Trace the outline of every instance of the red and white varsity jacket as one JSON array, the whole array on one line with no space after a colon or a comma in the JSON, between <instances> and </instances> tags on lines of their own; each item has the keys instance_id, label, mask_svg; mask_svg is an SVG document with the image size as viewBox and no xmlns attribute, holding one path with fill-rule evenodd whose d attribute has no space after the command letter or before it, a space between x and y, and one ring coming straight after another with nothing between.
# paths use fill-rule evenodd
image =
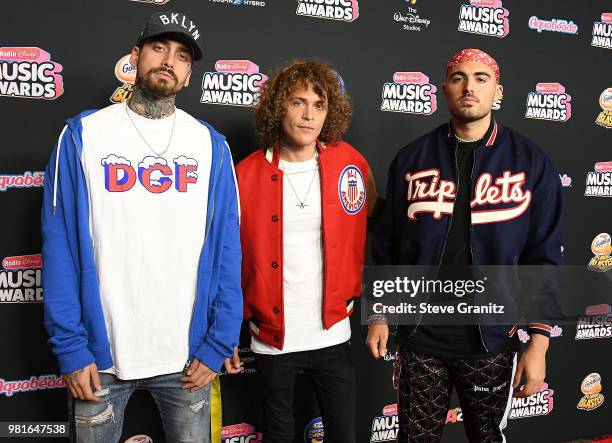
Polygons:
<instances>
[{"instance_id":1,"label":"red and white varsity jacket","mask_svg":"<svg viewBox=\"0 0 612 443\"><path fill-rule=\"evenodd\" d=\"M261 341L282 350L284 345L283 262L283 172L279 167L279 149L267 150L260 149L241 161L236 168L241 204L242 285L244 296L244 319L249 320L250 332ZM365 254L367 206L366 183L369 173L369 165L362 155L349 144L342 141L334 144L323 145L317 142L319 154L323 251L323 285L322 324L326 330L353 312L353 298L361 294L361 272Z\"/></svg>"}]
</instances>

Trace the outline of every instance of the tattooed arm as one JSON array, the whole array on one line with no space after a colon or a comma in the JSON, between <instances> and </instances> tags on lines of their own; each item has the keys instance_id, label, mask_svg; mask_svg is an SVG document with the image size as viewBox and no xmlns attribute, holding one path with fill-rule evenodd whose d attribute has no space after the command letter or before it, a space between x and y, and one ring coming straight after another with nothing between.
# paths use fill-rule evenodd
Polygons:
<instances>
[{"instance_id":1,"label":"tattooed arm","mask_svg":"<svg viewBox=\"0 0 612 443\"><path fill-rule=\"evenodd\" d=\"M82 400L100 401L101 400L92 393L101 389L101 386L96 364L93 363L85 367L63 375L67 387L73 397ZM92 391L92 385L94 389Z\"/></svg>"}]
</instances>

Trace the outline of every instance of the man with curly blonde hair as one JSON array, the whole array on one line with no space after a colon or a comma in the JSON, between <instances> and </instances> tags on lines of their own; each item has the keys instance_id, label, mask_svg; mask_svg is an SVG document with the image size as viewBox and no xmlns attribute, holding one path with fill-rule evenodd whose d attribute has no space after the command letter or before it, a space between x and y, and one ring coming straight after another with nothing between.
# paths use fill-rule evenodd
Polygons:
<instances>
[{"instance_id":1,"label":"man with curly blonde hair","mask_svg":"<svg viewBox=\"0 0 612 443\"><path fill-rule=\"evenodd\" d=\"M295 60L287 66L275 72L263 87L255 115L256 130L264 146L240 162L236 169L241 201L242 284L245 298L244 312L252 337L251 347L254 353L263 396L263 438L266 443L294 441L293 390L297 374L302 371L313 380L322 413L326 441L355 443L355 387L349 340L351 335L349 316L353 311L353 298L360 294L367 216L374 213L378 197L368 163L352 146L341 140L351 118L351 105L339 75L322 61ZM239 361L235 355L233 364L238 371Z\"/></svg>"}]
</instances>

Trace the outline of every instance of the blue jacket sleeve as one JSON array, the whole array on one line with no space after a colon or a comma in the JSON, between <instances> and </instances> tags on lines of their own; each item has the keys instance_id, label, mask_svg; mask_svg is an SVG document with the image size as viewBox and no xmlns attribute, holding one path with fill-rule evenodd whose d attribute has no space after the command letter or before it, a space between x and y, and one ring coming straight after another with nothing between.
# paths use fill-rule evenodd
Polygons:
<instances>
[{"instance_id":1,"label":"blue jacket sleeve","mask_svg":"<svg viewBox=\"0 0 612 443\"><path fill-rule=\"evenodd\" d=\"M55 148L45 172L41 226L43 243L42 253L43 263L44 321L50 338L49 343L57 359L62 373L68 373L86 366L94 362L94 357L88 349L88 335L82 321L80 295L80 273L78 244L77 207L77 178L81 172L78 166L80 161L70 127L65 127Z\"/></svg>"},{"instance_id":2,"label":"blue jacket sleeve","mask_svg":"<svg viewBox=\"0 0 612 443\"><path fill-rule=\"evenodd\" d=\"M218 286L211 308L208 332L202 345L196 350L195 355L200 361L214 371L219 371L225 358L231 356L233 349L238 343L243 313L243 299L241 287L241 252L239 218L239 206L237 186L230 150L225 142L222 147L225 159L222 165L216 192L217 202L224 201L224 222Z\"/></svg>"}]
</instances>

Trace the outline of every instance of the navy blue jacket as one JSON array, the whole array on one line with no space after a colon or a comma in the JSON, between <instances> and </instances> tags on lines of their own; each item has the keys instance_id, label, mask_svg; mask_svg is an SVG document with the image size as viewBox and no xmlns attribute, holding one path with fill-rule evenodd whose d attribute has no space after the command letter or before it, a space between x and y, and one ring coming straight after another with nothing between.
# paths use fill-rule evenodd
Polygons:
<instances>
[{"instance_id":1,"label":"navy blue jacket","mask_svg":"<svg viewBox=\"0 0 612 443\"><path fill-rule=\"evenodd\" d=\"M481 144L474 152L474 163L471 178L471 226L470 247L473 265L559 265L562 261L561 245L562 197L559 176L546 154L532 141L493 120ZM384 211L373 232L373 258L377 265L439 265L442 259L450 227L457 180L455 153L457 144L451 124L444 124L401 149L390 166ZM516 331L517 326L480 325L481 336L487 350L493 350ZM542 322L528 325L528 332L550 336L550 326Z\"/></svg>"}]
</instances>

